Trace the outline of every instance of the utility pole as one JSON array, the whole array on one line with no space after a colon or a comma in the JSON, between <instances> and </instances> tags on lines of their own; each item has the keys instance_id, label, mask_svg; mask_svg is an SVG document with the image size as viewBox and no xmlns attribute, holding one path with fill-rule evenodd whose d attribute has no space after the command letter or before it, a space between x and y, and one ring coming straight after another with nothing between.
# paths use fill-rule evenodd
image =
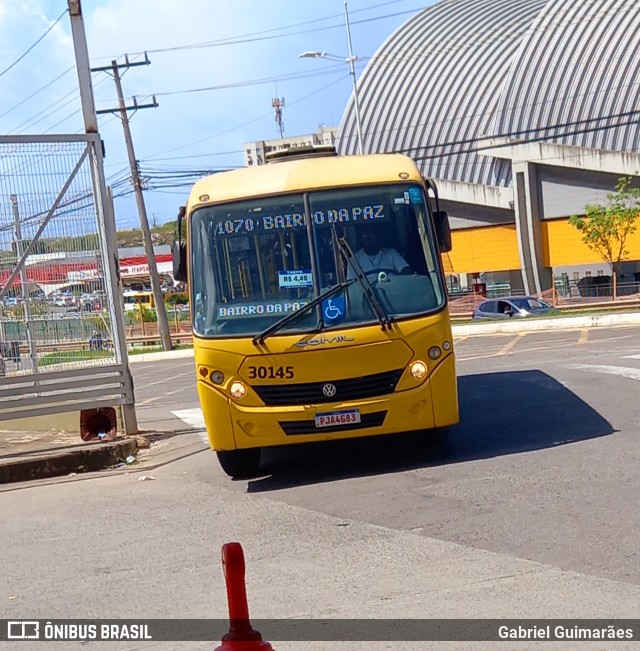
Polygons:
<instances>
[{"instance_id":1,"label":"utility pole","mask_svg":"<svg viewBox=\"0 0 640 651\"><path fill-rule=\"evenodd\" d=\"M68 5L70 16L79 85L81 103L86 133L98 133L98 127L92 86L87 43L80 0L68 0Z\"/></svg>"},{"instance_id":2,"label":"utility pole","mask_svg":"<svg viewBox=\"0 0 640 651\"><path fill-rule=\"evenodd\" d=\"M91 172L98 219L98 229L102 258L104 280L109 308L116 361L123 366L126 401L121 405L123 426L127 434L133 434L138 432L133 379L130 371L118 272L117 246L115 240L115 220L107 192L104 169L102 140L90 147ZM98 135L97 113L94 100L90 64L82 11L81 0L68 0L69 10L84 124L86 133Z\"/></svg>"},{"instance_id":3,"label":"utility pole","mask_svg":"<svg viewBox=\"0 0 640 651\"><path fill-rule=\"evenodd\" d=\"M354 105L355 111L357 132L358 140L357 139L358 152L361 156L363 153L363 140L361 122L359 100L356 76L355 65L357 57L353 56L350 26L348 9L347 4L347 0L344 0L345 19L348 43L348 50L349 54L348 61L350 65L350 72L352 77Z\"/></svg>"},{"instance_id":4,"label":"utility pole","mask_svg":"<svg viewBox=\"0 0 640 651\"><path fill-rule=\"evenodd\" d=\"M167 315L162 292L148 219L139 172L138 163L135 156L129 124L128 116L123 94L118 63L113 59L112 69L117 91L120 116L122 121L131 172L131 176L136 198L137 206L140 218L142 235L149 267L151 286L156 306L157 319L163 350L168 351L173 348Z\"/></svg>"}]
</instances>

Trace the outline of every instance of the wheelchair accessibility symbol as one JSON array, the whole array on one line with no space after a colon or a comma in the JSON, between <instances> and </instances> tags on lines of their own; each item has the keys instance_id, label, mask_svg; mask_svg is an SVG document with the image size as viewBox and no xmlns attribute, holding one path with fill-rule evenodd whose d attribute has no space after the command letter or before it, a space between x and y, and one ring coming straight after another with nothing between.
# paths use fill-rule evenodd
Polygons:
<instances>
[{"instance_id":1,"label":"wheelchair accessibility symbol","mask_svg":"<svg viewBox=\"0 0 640 651\"><path fill-rule=\"evenodd\" d=\"M323 301L323 312L324 318L328 321L336 321L344 317L345 311L345 301L343 297L337 297Z\"/></svg>"}]
</instances>

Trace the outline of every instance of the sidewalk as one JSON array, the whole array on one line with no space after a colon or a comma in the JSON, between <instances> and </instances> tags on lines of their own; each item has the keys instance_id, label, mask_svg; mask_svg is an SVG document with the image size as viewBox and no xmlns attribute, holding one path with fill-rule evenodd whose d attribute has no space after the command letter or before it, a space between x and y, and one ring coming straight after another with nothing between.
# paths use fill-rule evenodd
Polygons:
<instances>
[{"instance_id":1,"label":"sidewalk","mask_svg":"<svg viewBox=\"0 0 640 651\"><path fill-rule=\"evenodd\" d=\"M78 433L60 432L21 432L3 431L0 422L0 484L46 478L100 470L117 465L136 453L140 447L149 447L149 440L143 436L127 438L123 437L109 443L83 442ZM575 329L640 324L640 311L634 312L531 319L514 319L458 324L454 323L452 327L454 337L558 329ZM166 359L193 357L193 349L180 349L166 352L155 352L131 355L128 363L143 363Z\"/></svg>"},{"instance_id":2,"label":"sidewalk","mask_svg":"<svg viewBox=\"0 0 640 651\"><path fill-rule=\"evenodd\" d=\"M143 443L143 437L119 438L110 442L82 442L79 433L59 431L35 432L12 431L0 430L0 484L2 484L76 474L99 470L116 465L134 455Z\"/></svg>"}]
</instances>

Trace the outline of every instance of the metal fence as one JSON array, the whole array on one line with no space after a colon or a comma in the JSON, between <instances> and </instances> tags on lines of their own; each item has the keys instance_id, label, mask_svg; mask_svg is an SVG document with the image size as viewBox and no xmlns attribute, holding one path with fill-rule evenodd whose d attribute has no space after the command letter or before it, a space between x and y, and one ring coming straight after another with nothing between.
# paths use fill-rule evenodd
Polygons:
<instances>
[{"instance_id":1,"label":"metal fence","mask_svg":"<svg viewBox=\"0 0 640 651\"><path fill-rule=\"evenodd\" d=\"M121 306L116 274L115 230L104 186L99 136L92 134L77 136L0 137L0 375L0 419L13 418L18 414L33 415L106 405L133 404L133 389L126 359Z\"/></svg>"},{"instance_id":2,"label":"metal fence","mask_svg":"<svg viewBox=\"0 0 640 651\"><path fill-rule=\"evenodd\" d=\"M578 282L573 280L562 283L556 281L556 292L560 300L565 299L595 299L612 300L614 293L613 285L611 282L603 283L598 283ZM617 284L615 290L616 298L620 299L629 298L636 299L640 298L640 282L626 282Z\"/></svg>"}]
</instances>

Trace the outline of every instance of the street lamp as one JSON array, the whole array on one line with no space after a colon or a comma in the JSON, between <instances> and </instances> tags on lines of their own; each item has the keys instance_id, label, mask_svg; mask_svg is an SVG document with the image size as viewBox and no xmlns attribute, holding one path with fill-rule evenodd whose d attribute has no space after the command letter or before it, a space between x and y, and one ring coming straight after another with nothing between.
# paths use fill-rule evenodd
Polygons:
<instances>
[{"instance_id":1,"label":"street lamp","mask_svg":"<svg viewBox=\"0 0 640 651\"><path fill-rule=\"evenodd\" d=\"M355 69L355 61L361 60L358 57L353 55L347 4L347 0L344 1L345 19L347 33L349 57L342 57L325 52L315 51L309 51L301 53L298 58L326 58L332 60L341 60L349 63L353 86L354 105L355 109L357 131L358 153L363 154L363 143L361 123L359 101Z\"/></svg>"}]
</instances>

